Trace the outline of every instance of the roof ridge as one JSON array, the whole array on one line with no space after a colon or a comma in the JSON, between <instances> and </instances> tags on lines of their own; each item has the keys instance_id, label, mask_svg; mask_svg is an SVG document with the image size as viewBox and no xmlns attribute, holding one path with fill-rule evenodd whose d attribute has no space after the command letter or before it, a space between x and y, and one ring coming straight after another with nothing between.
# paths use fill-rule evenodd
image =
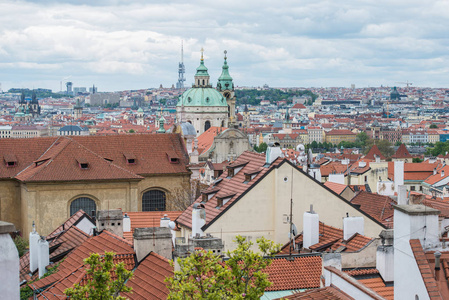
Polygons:
<instances>
[{"instance_id":1,"label":"roof ridge","mask_svg":"<svg viewBox=\"0 0 449 300\"><path fill-rule=\"evenodd\" d=\"M61 137L57 138L53 144L38 158L38 160L42 158L51 148L57 145L56 142L62 138L68 142L55 154L55 155L48 159L48 161L44 164L42 164L42 167L37 170L26 179L28 180L32 178L38 174L43 170L67 147L67 146L74 140L65 136ZM16 178L24 171L31 167L34 163L35 162L33 162L26 168L20 172L15 176Z\"/></svg>"},{"instance_id":2,"label":"roof ridge","mask_svg":"<svg viewBox=\"0 0 449 300\"><path fill-rule=\"evenodd\" d=\"M115 164L111 161L109 161L105 159L97 153L93 152L93 151L82 144L75 140L72 140L78 145L79 145L87 151L91 153L93 155L99 158L104 162L113 166L134 176L141 177L143 176L141 176L123 168Z\"/></svg>"}]
</instances>

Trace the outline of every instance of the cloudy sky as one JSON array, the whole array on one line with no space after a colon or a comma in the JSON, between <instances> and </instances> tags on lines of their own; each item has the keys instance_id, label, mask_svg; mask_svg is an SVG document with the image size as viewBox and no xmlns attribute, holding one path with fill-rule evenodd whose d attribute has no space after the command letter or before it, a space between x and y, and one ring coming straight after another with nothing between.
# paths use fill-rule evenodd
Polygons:
<instances>
[{"instance_id":1,"label":"cloudy sky","mask_svg":"<svg viewBox=\"0 0 449 300\"><path fill-rule=\"evenodd\" d=\"M300 86L304 87L349 86L353 83L357 87L386 85L393 86L409 80L415 86L449 87L449 1L411 0L289 1L237 0L215 1L80 0L54 1L41 0L31 1L0 0L0 81L3 91L13 87L41 87L59 91L61 81L72 81L75 86L98 86L100 92L166 86L176 83L181 41L184 45L187 85L191 84L199 61L201 48L205 48L205 62L214 85L220 73L223 60L223 50L227 49L231 75L237 86L260 86L264 84L280 87Z\"/></svg>"}]
</instances>

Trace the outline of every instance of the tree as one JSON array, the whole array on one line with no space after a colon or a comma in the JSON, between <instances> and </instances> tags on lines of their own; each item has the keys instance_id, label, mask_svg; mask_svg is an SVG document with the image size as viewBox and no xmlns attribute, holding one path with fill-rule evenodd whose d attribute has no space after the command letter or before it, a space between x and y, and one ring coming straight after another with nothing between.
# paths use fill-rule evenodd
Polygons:
<instances>
[{"instance_id":1,"label":"tree","mask_svg":"<svg viewBox=\"0 0 449 300\"><path fill-rule=\"evenodd\" d=\"M197 179L188 182L184 182L173 189L170 193L170 204L171 202L170 210L183 211L187 209L201 194L201 190L206 189L208 185L203 184Z\"/></svg>"},{"instance_id":2,"label":"tree","mask_svg":"<svg viewBox=\"0 0 449 300\"><path fill-rule=\"evenodd\" d=\"M363 148L365 147L368 140L369 140L369 135L368 137L367 133L362 131L358 134L357 134L355 143L357 147Z\"/></svg>"},{"instance_id":3,"label":"tree","mask_svg":"<svg viewBox=\"0 0 449 300\"><path fill-rule=\"evenodd\" d=\"M379 140L375 142L377 143L376 144L383 156L384 155L386 157L390 157L394 154L394 150L391 144L388 140Z\"/></svg>"},{"instance_id":4,"label":"tree","mask_svg":"<svg viewBox=\"0 0 449 300\"><path fill-rule=\"evenodd\" d=\"M135 130L133 129L131 129L127 132L130 133L135 133Z\"/></svg>"},{"instance_id":5,"label":"tree","mask_svg":"<svg viewBox=\"0 0 449 300\"><path fill-rule=\"evenodd\" d=\"M429 128L434 129L435 129L439 127L435 124L431 124Z\"/></svg>"},{"instance_id":6,"label":"tree","mask_svg":"<svg viewBox=\"0 0 449 300\"><path fill-rule=\"evenodd\" d=\"M257 151L259 153L265 153L268 147L268 145L264 142L263 142L258 145L260 146L256 146L254 147L255 151Z\"/></svg>"},{"instance_id":7,"label":"tree","mask_svg":"<svg viewBox=\"0 0 449 300\"><path fill-rule=\"evenodd\" d=\"M217 256L210 251L198 250L188 257L184 259L178 259L180 270L174 272L174 276L166 279L170 293L167 299L259 299L271 284L268 280L268 275L262 271L271 263L271 260L264 258L264 255L272 256L279 251L280 245L276 245L271 241L261 238L257 240L260 253L253 252L250 248L252 247L253 243L246 241L245 237L237 236L235 242L238 244L235 250L227 252L229 259L223 263L218 255Z\"/></svg>"},{"instance_id":8,"label":"tree","mask_svg":"<svg viewBox=\"0 0 449 300\"><path fill-rule=\"evenodd\" d=\"M118 295L121 292L129 292L133 289L125 285L126 281L132 277L132 272L125 269L125 266L123 262L114 265L113 262L114 252L105 252L104 257L97 253L92 253L89 258L84 259L85 266L90 265L86 272L89 278L86 284L82 286L76 283L74 287L66 289L63 293L71 299L79 300L84 299L94 299L109 300L114 299L121 300L126 298ZM116 280L111 279L111 272L115 272Z\"/></svg>"}]
</instances>

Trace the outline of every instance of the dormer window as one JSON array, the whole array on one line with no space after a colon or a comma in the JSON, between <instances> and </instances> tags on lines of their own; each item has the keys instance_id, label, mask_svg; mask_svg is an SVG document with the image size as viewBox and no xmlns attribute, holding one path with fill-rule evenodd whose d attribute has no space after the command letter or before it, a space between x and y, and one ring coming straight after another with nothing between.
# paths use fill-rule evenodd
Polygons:
<instances>
[{"instance_id":1,"label":"dormer window","mask_svg":"<svg viewBox=\"0 0 449 300\"><path fill-rule=\"evenodd\" d=\"M76 158L76 159L78 163L80 168L83 169L89 169L89 164L87 160L88 159L82 158Z\"/></svg>"},{"instance_id":2,"label":"dormer window","mask_svg":"<svg viewBox=\"0 0 449 300\"><path fill-rule=\"evenodd\" d=\"M15 167L17 163L17 159L15 155L13 154L7 154L5 155L4 156L4 160L6 167L11 168L11 167Z\"/></svg>"},{"instance_id":3,"label":"dormer window","mask_svg":"<svg viewBox=\"0 0 449 300\"><path fill-rule=\"evenodd\" d=\"M233 193L233 195L229 195L222 197L217 197L217 205L216 209L219 209L231 200L234 195Z\"/></svg>"},{"instance_id":4,"label":"dormer window","mask_svg":"<svg viewBox=\"0 0 449 300\"><path fill-rule=\"evenodd\" d=\"M246 162L235 164L231 166L227 166L228 172L228 178L232 178L233 176L237 175L237 173L248 163L246 160Z\"/></svg>"},{"instance_id":5,"label":"dormer window","mask_svg":"<svg viewBox=\"0 0 449 300\"><path fill-rule=\"evenodd\" d=\"M168 151L170 152L166 152L168 158L170 163L174 164L178 164L180 163L180 159L178 155L173 151Z\"/></svg>"},{"instance_id":6,"label":"dormer window","mask_svg":"<svg viewBox=\"0 0 449 300\"><path fill-rule=\"evenodd\" d=\"M125 157L127 164L131 165L136 164L136 158L134 154L130 153L123 153Z\"/></svg>"}]
</instances>

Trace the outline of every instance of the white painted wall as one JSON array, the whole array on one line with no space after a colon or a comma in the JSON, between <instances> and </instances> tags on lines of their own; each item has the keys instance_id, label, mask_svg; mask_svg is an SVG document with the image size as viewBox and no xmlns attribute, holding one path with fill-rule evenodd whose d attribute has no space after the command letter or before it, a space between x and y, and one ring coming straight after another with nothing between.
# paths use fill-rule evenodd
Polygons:
<instances>
[{"instance_id":1,"label":"white painted wall","mask_svg":"<svg viewBox=\"0 0 449 300\"><path fill-rule=\"evenodd\" d=\"M93 227L95 226L88 218L84 217L77 223L76 227L81 230L87 234L92 235L93 233Z\"/></svg>"},{"instance_id":2,"label":"white painted wall","mask_svg":"<svg viewBox=\"0 0 449 300\"><path fill-rule=\"evenodd\" d=\"M37 232L33 231L31 231L29 237L29 249L30 255L29 253L30 259L30 272L33 272L37 270L38 266L38 242L40 238L39 234Z\"/></svg>"},{"instance_id":3,"label":"white painted wall","mask_svg":"<svg viewBox=\"0 0 449 300\"><path fill-rule=\"evenodd\" d=\"M0 234L0 299L20 299L19 278L19 258L17 249L9 233L4 234Z\"/></svg>"},{"instance_id":4,"label":"white painted wall","mask_svg":"<svg viewBox=\"0 0 449 300\"><path fill-rule=\"evenodd\" d=\"M345 293L357 300L372 300L373 298L357 287L350 283L346 280L324 268L325 284L326 287L332 285L341 290ZM353 280L356 281L356 279Z\"/></svg>"}]
</instances>

